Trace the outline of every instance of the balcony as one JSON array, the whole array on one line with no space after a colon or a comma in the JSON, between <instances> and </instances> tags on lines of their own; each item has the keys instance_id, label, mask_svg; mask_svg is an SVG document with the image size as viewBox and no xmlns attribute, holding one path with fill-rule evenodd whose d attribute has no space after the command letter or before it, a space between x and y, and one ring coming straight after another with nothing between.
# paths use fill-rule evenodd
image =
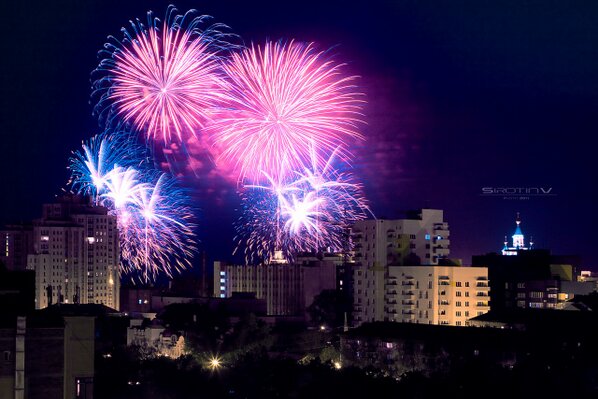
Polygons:
<instances>
[{"instance_id":1,"label":"balcony","mask_svg":"<svg viewBox=\"0 0 598 399\"><path fill-rule=\"evenodd\" d=\"M393 297L397 295L397 291L395 290L391 290L393 291L389 291L385 294L388 295L386 296Z\"/></svg>"},{"instance_id":2,"label":"balcony","mask_svg":"<svg viewBox=\"0 0 598 399\"><path fill-rule=\"evenodd\" d=\"M489 287L488 283L482 282L478 282L476 285L477 288L487 288Z\"/></svg>"},{"instance_id":3,"label":"balcony","mask_svg":"<svg viewBox=\"0 0 598 399\"><path fill-rule=\"evenodd\" d=\"M476 297L488 297L489 295L485 292L478 292L476 295Z\"/></svg>"},{"instance_id":4,"label":"balcony","mask_svg":"<svg viewBox=\"0 0 598 399\"><path fill-rule=\"evenodd\" d=\"M402 291L401 295L406 296L410 296L408 297L415 296L415 293L412 291Z\"/></svg>"},{"instance_id":5,"label":"balcony","mask_svg":"<svg viewBox=\"0 0 598 399\"><path fill-rule=\"evenodd\" d=\"M415 306L415 302L412 300L402 300L402 305L411 306Z\"/></svg>"}]
</instances>

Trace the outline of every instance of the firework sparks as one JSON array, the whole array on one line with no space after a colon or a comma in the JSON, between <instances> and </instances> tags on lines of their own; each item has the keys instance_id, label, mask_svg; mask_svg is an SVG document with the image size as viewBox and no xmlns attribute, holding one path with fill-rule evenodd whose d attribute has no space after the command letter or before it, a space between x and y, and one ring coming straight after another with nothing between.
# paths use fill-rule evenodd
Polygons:
<instances>
[{"instance_id":1,"label":"firework sparks","mask_svg":"<svg viewBox=\"0 0 598 399\"><path fill-rule=\"evenodd\" d=\"M176 181L165 174L161 174L140 188L133 204L127 208L130 218L123 230L122 251L126 264L126 272L133 274L139 273L144 281L154 280L161 271L170 277L174 271L178 272L189 267L195 248L193 228L193 213L187 203L185 193L176 185Z\"/></svg>"},{"instance_id":2,"label":"firework sparks","mask_svg":"<svg viewBox=\"0 0 598 399\"><path fill-rule=\"evenodd\" d=\"M346 245L346 228L356 221L365 218L369 212L366 201L362 195L360 185L353 182L350 174L340 172L333 168L336 150L332 155L326 159L324 169L318 169L316 164L284 182L267 177L269 184L245 186L243 201L243 213L236 226L238 234L238 248L244 247L247 263L266 261L272 257L275 251L280 250L288 261L301 252L319 251L324 248L341 251Z\"/></svg>"},{"instance_id":3,"label":"firework sparks","mask_svg":"<svg viewBox=\"0 0 598 399\"><path fill-rule=\"evenodd\" d=\"M233 46L224 41L232 35L221 32L228 27L221 24L214 24L202 29L212 17L195 15L195 10L191 10L184 15L179 15L173 6L169 6L163 23L149 11L147 17L147 26L138 20L132 21L130 30L123 28L124 38L119 40L111 36L100 55L104 57L94 73L98 77L94 84L94 96L100 97L94 111L100 115L108 114L108 121L114 116L126 123L130 123L136 130L145 132L147 138L161 138L166 145L175 138L182 142L186 135L196 135L210 117L211 111L222 98L224 83L220 69L220 53Z\"/></svg>"},{"instance_id":4,"label":"firework sparks","mask_svg":"<svg viewBox=\"0 0 598 399\"><path fill-rule=\"evenodd\" d=\"M83 145L83 152L77 153L71 160L71 186L83 193L92 195L96 204L108 208L110 214L117 216L121 251L121 272L143 281L155 280L160 272L172 277L173 272L182 270L190 266L191 259L195 251L193 213L184 190L180 188L177 181L168 175L151 170L144 159L134 159L133 154L142 155L137 147L118 146L114 147L115 143L124 144L128 142L101 135ZM119 165L136 165L124 167Z\"/></svg>"},{"instance_id":5,"label":"firework sparks","mask_svg":"<svg viewBox=\"0 0 598 399\"><path fill-rule=\"evenodd\" d=\"M231 61L223 67L231 83L223 110L208 128L216 147L220 149L219 161L232 165L238 172L240 181L257 182L266 174L279 180L288 178L294 171L301 170L310 162L310 153L312 145L316 147L316 162L320 168L328 161L322 155L338 148L341 158L347 158L349 154L345 147L348 139L362 138L356 127L361 121L361 96L354 87L355 76L345 77L342 72L343 66L326 59L324 53L315 51L313 44L303 44L291 41L287 44L267 42L263 47L255 46L233 55Z\"/></svg>"},{"instance_id":6,"label":"firework sparks","mask_svg":"<svg viewBox=\"0 0 598 399\"><path fill-rule=\"evenodd\" d=\"M70 183L75 191L83 194L90 195L97 198L98 195L105 187L109 173L117 166L126 167L139 163L142 156L143 150L134 144L130 134L123 132L115 132L107 131L93 137L82 145L82 151L74 152L69 161L69 168L71 171L71 176Z\"/></svg>"}]
</instances>

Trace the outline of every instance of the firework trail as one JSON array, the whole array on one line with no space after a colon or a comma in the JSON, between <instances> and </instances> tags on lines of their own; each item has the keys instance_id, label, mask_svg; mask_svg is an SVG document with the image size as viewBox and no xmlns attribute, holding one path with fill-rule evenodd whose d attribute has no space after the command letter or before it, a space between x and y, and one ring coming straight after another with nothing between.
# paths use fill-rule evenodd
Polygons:
<instances>
[{"instance_id":1,"label":"firework trail","mask_svg":"<svg viewBox=\"0 0 598 399\"><path fill-rule=\"evenodd\" d=\"M99 54L103 58L92 76L94 80L92 98L98 98L94 111L110 124L114 119L132 125L135 130L145 132L147 138L161 139L166 145L176 139L180 142L191 135L196 135L209 119L212 109L222 100L225 83L221 71L221 55L235 46L225 41L233 35L222 32L228 28L221 24L208 25L210 16L196 16L196 10L191 10L183 15L178 14L175 6L169 6L163 23L149 11L147 15L147 26L138 20L132 21L129 29L121 28L124 36L122 41L112 36Z\"/></svg>"},{"instance_id":2,"label":"firework trail","mask_svg":"<svg viewBox=\"0 0 598 399\"><path fill-rule=\"evenodd\" d=\"M123 237L121 249L125 262L125 270L128 274L139 275L142 281L154 281L161 272L172 278L174 272L179 272L191 266L191 259L196 250L193 229L193 212L188 203L186 193L178 185L176 180L165 173L155 174L150 181L137 191L134 202L127 207L126 211L130 216L126 224L121 227Z\"/></svg>"},{"instance_id":3,"label":"firework trail","mask_svg":"<svg viewBox=\"0 0 598 399\"><path fill-rule=\"evenodd\" d=\"M117 217L121 251L121 273L128 274L132 280L137 279L144 282L153 281L162 273L172 277L173 272L179 272L191 265L191 259L195 253L193 211L189 204L188 195L180 186L177 180L169 175L153 170L143 155L143 151L131 142L103 134L93 138L83 146L83 151L76 153L71 159L71 187L81 193L91 195L96 204L108 208L109 213Z\"/></svg>"},{"instance_id":4,"label":"firework trail","mask_svg":"<svg viewBox=\"0 0 598 399\"><path fill-rule=\"evenodd\" d=\"M326 247L338 251L345 247L346 229L357 220L363 219L370 213L360 185L354 182L350 173L341 173L333 167L337 150L326 159L325 165L322 169L318 168L314 149L312 149L312 167L308 168L283 182L267 176L268 185L247 185L243 194L243 213L236 224L237 236L237 251L244 247L246 263L252 263L269 260L277 250L281 250L285 258L291 262L298 253L318 251Z\"/></svg>"},{"instance_id":5,"label":"firework trail","mask_svg":"<svg viewBox=\"0 0 598 399\"><path fill-rule=\"evenodd\" d=\"M86 142L82 143L82 151L73 152L73 156L69 159L69 167L71 174L69 183L76 192L98 198L98 194L104 189L109 174L116 166L127 167L141 164L145 150L136 145L132 136L125 132L115 132L108 130L93 137Z\"/></svg>"},{"instance_id":6,"label":"firework trail","mask_svg":"<svg viewBox=\"0 0 598 399\"><path fill-rule=\"evenodd\" d=\"M292 41L287 44L268 42L262 47L254 46L239 53L234 53L224 69L231 84L222 109L208 129L215 146L220 152L217 161L231 165L239 174L239 181L253 183L268 175L278 180L286 179L309 163L311 147L316 146L316 163L322 168L327 160L323 154L336 150L341 158L349 158L349 152L346 147L349 139L363 138L356 128L361 121L362 97L353 84L355 77L342 75L343 66L326 59L324 53L315 51L313 44L303 44ZM280 168L283 163L287 164L287 168Z\"/></svg>"}]
</instances>

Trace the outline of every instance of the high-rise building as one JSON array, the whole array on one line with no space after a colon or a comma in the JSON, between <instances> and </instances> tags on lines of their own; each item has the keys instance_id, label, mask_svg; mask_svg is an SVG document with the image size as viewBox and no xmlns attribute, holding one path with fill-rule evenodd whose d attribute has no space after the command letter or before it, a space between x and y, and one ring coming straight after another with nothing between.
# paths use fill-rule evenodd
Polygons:
<instances>
[{"instance_id":1,"label":"high-rise building","mask_svg":"<svg viewBox=\"0 0 598 399\"><path fill-rule=\"evenodd\" d=\"M440 261L447 259L450 252L449 225L443 220L443 210L427 209L422 209L418 211L409 212L406 218L394 220L379 219L358 221L353 227L353 239L355 252L353 274L354 312L354 324L371 321L381 321L387 318L385 310L385 284L389 266L438 265ZM362 298L361 303L357 303L358 298Z\"/></svg>"},{"instance_id":2,"label":"high-rise building","mask_svg":"<svg viewBox=\"0 0 598 399\"><path fill-rule=\"evenodd\" d=\"M36 271L36 308L41 309L55 303L78 303L82 304L93 303L102 304L118 310L120 282L119 277L119 264L120 260L119 241L116 217L108 214L107 208L92 205L88 199L78 196L68 195L58 199L54 204L44 204L42 218L33 222L33 251L28 257L28 269Z\"/></svg>"}]
</instances>

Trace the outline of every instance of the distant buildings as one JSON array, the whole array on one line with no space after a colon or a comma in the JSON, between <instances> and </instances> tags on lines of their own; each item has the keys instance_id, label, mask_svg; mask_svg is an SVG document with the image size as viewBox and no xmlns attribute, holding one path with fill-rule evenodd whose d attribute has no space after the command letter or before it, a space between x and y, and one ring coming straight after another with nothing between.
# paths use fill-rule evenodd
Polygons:
<instances>
[{"instance_id":1,"label":"distant buildings","mask_svg":"<svg viewBox=\"0 0 598 399\"><path fill-rule=\"evenodd\" d=\"M25 270L27 266L27 256L33 252L33 225L9 225L0 230L0 262L4 263L8 270L17 271Z\"/></svg>"},{"instance_id":2,"label":"distant buildings","mask_svg":"<svg viewBox=\"0 0 598 399\"><path fill-rule=\"evenodd\" d=\"M488 274L486 268L475 268L450 265L450 232L448 224L443 220L443 210L423 209L416 212L409 212L407 219L391 220L366 220L356 222L353 228L353 238L355 246L355 264L353 274L353 293L354 301L353 324L357 326L365 322L390 321L432 324L465 325L466 320L489 310Z\"/></svg>"},{"instance_id":3,"label":"distant buildings","mask_svg":"<svg viewBox=\"0 0 598 399\"><path fill-rule=\"evenodd\" d=\"M266 300L266 311L267 315L284 316L303 316L307 307L313 302L315 296L319 294L324 290L334 290L337 286L336 270L339 257L334 256L328 259L319 260L315 258L303 261L299 258L298 263L282 263L275 262L259 265L230 265L220 262L214 262L214 297L225 298L231 297L235 293L255 293L257 298Z\"/></svg>"},{"instance_id":4,"label":"distant buildings","mask_svg":"<svg viewBox=\"0 0 598 399\"><path fill-rule=\"evenodd\" d=\"M56 203L43 205L43 217L33 223L31 239L32 244L27 259L27 269L35 271L36 289L36 308L41 309L55 303L78 303L82 304L93 303L102 304L119 310L119 265L120 261L119 242L116 217L109 215L106 208L92 205L84 198L72 195L67 195L58 199Z\"/></svg>"},{"instance_id":5,"label":"distant buildings","mask_svg":"<svg viewBox=\"0 0 598 399\"><path fill-rule=\"evenodd\" d=\"M533 243L526 247L523 234L520 227L521 219L517 213L516 228L513 238L513 246L509 247L505 244L501 254L493 253L473 257L472 265L488 267L492 298L491 306L493 310L500 311L504 309L525 308L540 309L544 308L559 309L565 307L565 303L576 295L587 294L595 290L595 282L578 280L577 269L580 265L580 259L574 256L561 256L553 255L547 250L532 249Z\"/></svg>"},{"instance_id":6,"label":"distant buildings","mask_svg":"<svg viewBox=\"0 0 598 399\"><path fill-rule=\"evenodd\" d=\"M146 351L148 356L156 354L172 358L177 358L185 354L185 340L183 335L179 332L171 330L163 326L156 320L149 322L145 322L141 319L130 319L130 325L127 329L127 346L135 346L139 348L141 352Z\"/></svg>"}]
</instances>

